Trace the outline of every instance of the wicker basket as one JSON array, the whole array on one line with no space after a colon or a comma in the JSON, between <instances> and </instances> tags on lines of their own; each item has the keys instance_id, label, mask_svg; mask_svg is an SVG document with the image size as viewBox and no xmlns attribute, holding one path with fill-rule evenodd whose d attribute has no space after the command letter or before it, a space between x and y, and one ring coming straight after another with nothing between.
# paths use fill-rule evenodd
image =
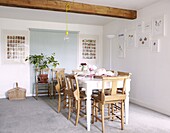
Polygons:
<instances>
[{"instance_id":1,"label":"wicker basket","mask_svg":"<svg viewBox=\"0 0 170 133\"><path fill-rule=\"evenodd\" d=\"M9 100L19 100L27 98L26 97L26 89L18 87L18 83L16 83L16 88L11 89L7 92Z\"/></svg>"}]
</instances>

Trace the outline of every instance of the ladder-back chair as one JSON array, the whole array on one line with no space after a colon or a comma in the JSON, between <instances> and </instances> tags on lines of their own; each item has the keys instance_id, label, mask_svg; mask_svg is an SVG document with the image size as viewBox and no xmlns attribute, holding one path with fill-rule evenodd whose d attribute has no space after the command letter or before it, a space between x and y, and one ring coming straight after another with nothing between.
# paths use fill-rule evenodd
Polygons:
<instances>
[{"instance_id":1,"label":"ladder-back chair","mask_svg":"<svg viewBox=\"0 0 170 133\"><path fill-rule=\"evenodd\" d=\"M101 93L100 93L96 96L97 95L92 96L94 100L93 103L93 108L92 113L93 111L92 118L92 123L94 123L94 118L95 118L101 122L102 122L102 131L103 133L105 132L104 123L104 119L108 119L112 118L112 121L115 117L115 116L119 118L121 121L121 128L123 131L124 125L124 102L126 97L125 93L126 85L126 80L130 77L128 76L119 76L115 77L102 77L102 89ZM123 86L121 93L117 93L117 84L119 83L122 82ZM111 105L112 107L112 109L108 108L108 113L107 117L104 113L105 105ZM116 116L118 115L113 111L118 108L120 109L120 116ZM110 93L105 94L105 89L107 89L110 88ZM99 118L98 113L98 109L101 113L101 118ZM119 102L119 105L116 103ZM101 107L97 106L100 105ZM119 106L120 105L122 106Z\"/></svg>"}]
</instances>

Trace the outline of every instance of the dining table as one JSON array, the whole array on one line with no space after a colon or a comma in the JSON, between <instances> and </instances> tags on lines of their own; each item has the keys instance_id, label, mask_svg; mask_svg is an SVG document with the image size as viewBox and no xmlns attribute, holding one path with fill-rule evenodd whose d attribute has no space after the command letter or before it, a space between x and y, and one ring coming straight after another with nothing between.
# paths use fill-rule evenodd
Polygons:
<instances>
[{"instance_id":1,"label":"dining table","mask_svg":"<svg viewBox=\"0 0 170 133\"><path fill-rule=\"evenodd\" d=\"M86 103L86 112L87 117L86 121L87 125L87 130L90 131L91 121L91 114L92 110L91 103L91 99L92 91L97 89L100 90L102 89L102 78L87 77L85 76L78 76L78 80L79 84L80 87L84 88L84 89L86 93L87 98ZM128 124L129 114L129 97L130 87L130 83L131 79L129 79L131 78L127 79L126 85L126 89L125 91L126 95L125 104L125 124ZM118 82L117 87L118 88L123 88L123 82Z\"/></svg>"}]
</instances>

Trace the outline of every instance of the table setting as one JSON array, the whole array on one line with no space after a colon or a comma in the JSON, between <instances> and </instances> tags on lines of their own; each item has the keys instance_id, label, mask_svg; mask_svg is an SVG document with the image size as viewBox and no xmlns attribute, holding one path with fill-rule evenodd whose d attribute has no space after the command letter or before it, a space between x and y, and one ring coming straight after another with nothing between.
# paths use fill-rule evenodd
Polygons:
<instances>
[{"instance_id":1,"label":"table setting","mask_svg":"<svg viewBox=\"0 0 170 133\"><path fill-rule=\"evenodd\" d=\"M78 69L78 70L73 71L73 74L76 74L81 77L97 78L102 78L102 76L107 76L111 77L113 76L117 76L117 72L115 71L107 70L104 68L97 68L97 66L93 65L88 65L85 63L81 63L81 64Z\"/></svg>"}]
</instances>

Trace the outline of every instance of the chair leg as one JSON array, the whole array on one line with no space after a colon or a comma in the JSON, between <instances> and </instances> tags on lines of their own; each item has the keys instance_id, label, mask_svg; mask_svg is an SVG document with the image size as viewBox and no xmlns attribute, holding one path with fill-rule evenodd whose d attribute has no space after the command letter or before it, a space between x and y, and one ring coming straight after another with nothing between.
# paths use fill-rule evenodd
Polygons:
<instances>
[{"instance_id":1,"label":"chair leg","mask_svg":"<svg viewBox=\"0 0 170 133\"><path fill-rule=\"evenodd\" d=\"M67 100L66 102L67 98L67 97L65 93L64 94L64 102L63 109L65 109L67 105L66 104ZM68 101L69 103L69 98ZM68 107L69 107L69 106L68 105Z\"/></svg>"},{"instance_id":2,"label":"chair leg","mask_svg":"<svg viewBox=\"0 0 170 133\"><path fill-rule=\"evenodd\" d=\"M86 99L85 101L85 114L87 114L87 113L86 110L87 112L86 103Z\"/></svg>"},{"instance_id":3,"label":"chair leg","mask_svg":"<svg viewBox=\"0 0 170 133\"><path fill-rule=\"evenodd\" d=\"M58 114L61 110L61 93L59 91L58 96Z\"/></svg>"},{"instance_id":4,"label":"chair leg","mask_svg":"<svg viewBox=\"0 0 170 133\"><path fill-rule=\"evenodd\" d=\"M125 129L124 128L124 101L122 101L121 104L121 130Z\"/></svg>"},{"instance_id":5,"label":"chair leg","mask_svg":"<svg viewBox=\"0 0 170 133\"><path fill-rule=\"evenodd\" d=\"M48 84L48 93L50 94L48 94L50 97L51 100L51 86L52 85Z\"/></svg>"},{"instance_id":6,"label":"chair leg","mask_svg":"<svg viewBox=\"0 0 170 133\"><path fill-rule=\"evenodd\" d=\"M104 122L104 104L102 104L102 109L101 113L102 121L102 133L105 133Z\"/></svg>"},{"instance_id":7,"label":"chair leg","mask_svg":"<svg viewBox=\"0 0 170 133\"><path fill-rule=\"evenodd\" d=\"M78 124L80 111L80 100L78 100L77 103L77 110L76 121L75 125L77 126Z\"/></svg>"},{"instance_id":8,"label":"chair leg","mask_svg":"<svg viewBox=\"0 0 170 133\"><path fill-rule=\"evenodd\" d=\"M76 100L74 102L75 106L76 111L78 107L78 103Z\"/></svg>"},{"instance_id":9,"label":"chair leg","mask_svg":"<svg viewBox=\"0 0 170 133\"><path fill-rule=\"evenodd\" d=\"M53 96L55 100L56 98L56 90L54 85L53 87Z\"/></svg>"},{"instance_id":10,"label":"chair leg","mask_svg":"<svg viewBox=\"0 0 170 133\"><path fill-rule=\"evenodd\" d=\"M92 109L92 124L94 124L94 115L96 115L95 112L96 108L95 110L96 103L94 99Z\"/></svg>"},{"instance_id":11,"label":"chair leg","mask_svg":"<svg viewBox=\"0 0 170 133\"><path fill-rule=\"evenodd\" d=\"M82 108L82 101L80 101L80 111Z\"/></svg>"},{"instance_id":12,"label":"chair leg","mask_svg":"<svg viewBox=\"0 0 170 133\"><path fill-rule=\"evenodd\" d=\"M111 107L110 109L110 104L108 104L108 115L110 120L110 111Z\"/></svg>"},{"instance_id":13,"label":"chair leg","mask_svg":"<svg viewBox=\"0 0 170 133\"><path fill-rule=\"evenodd\" d=\"M112 119L113 121L115 117L114 116L114 104L111 104L112 108L111 106L112 110Z\"/></svg>"},{"instance_id":14,"label":"chair leg","mask_svg":"<svg viewBox=\"0 0 170 133\"><path fill-rule=\"evenodd\" d=\"M95 103L96 108L95 109L95 114L96 118L98 115L98 110L100 110L99 107L99 103ZM97 122L97 117L95 120L95 122Z\"/></svg>"},{"instance_id":15,"label":"chair leg","mask_svg":"<svg viewBox=\"0 0 170 133\"><path fill-rule=\"evenodd\" d=\"M69 98L69 106L68 107L69 111L68 116L68 120L70 120L71 110L71 98Z\"/></svg>"},{"instance_id":16,"label":"chair leg","mask_svg":"<svg viewBox=\"0 0 170 133\"><path fill-rule=\"evenodd\" d=\"M38 100L38 84L36 84L36 100Z\"/></svg>"},{"instance_id":17,"label":"chair leg","mask_svg":"<svg viewBox=\"0 0 170 133\"><path fill-rule=\"evenodd\" d=\"M48 87L48 98L50 93L49 87L49 83L47 87Z\"/></svg>"},{"instance_id":18,"label":"chair leg","mask_svg":"<svg viewBox=\"0 0 170 133\"><path fill-rule=\"evenodd\" d=\"M73 107L76 107L76 101L77 100L73 99Z\"/></svg>"}]
</instances>

